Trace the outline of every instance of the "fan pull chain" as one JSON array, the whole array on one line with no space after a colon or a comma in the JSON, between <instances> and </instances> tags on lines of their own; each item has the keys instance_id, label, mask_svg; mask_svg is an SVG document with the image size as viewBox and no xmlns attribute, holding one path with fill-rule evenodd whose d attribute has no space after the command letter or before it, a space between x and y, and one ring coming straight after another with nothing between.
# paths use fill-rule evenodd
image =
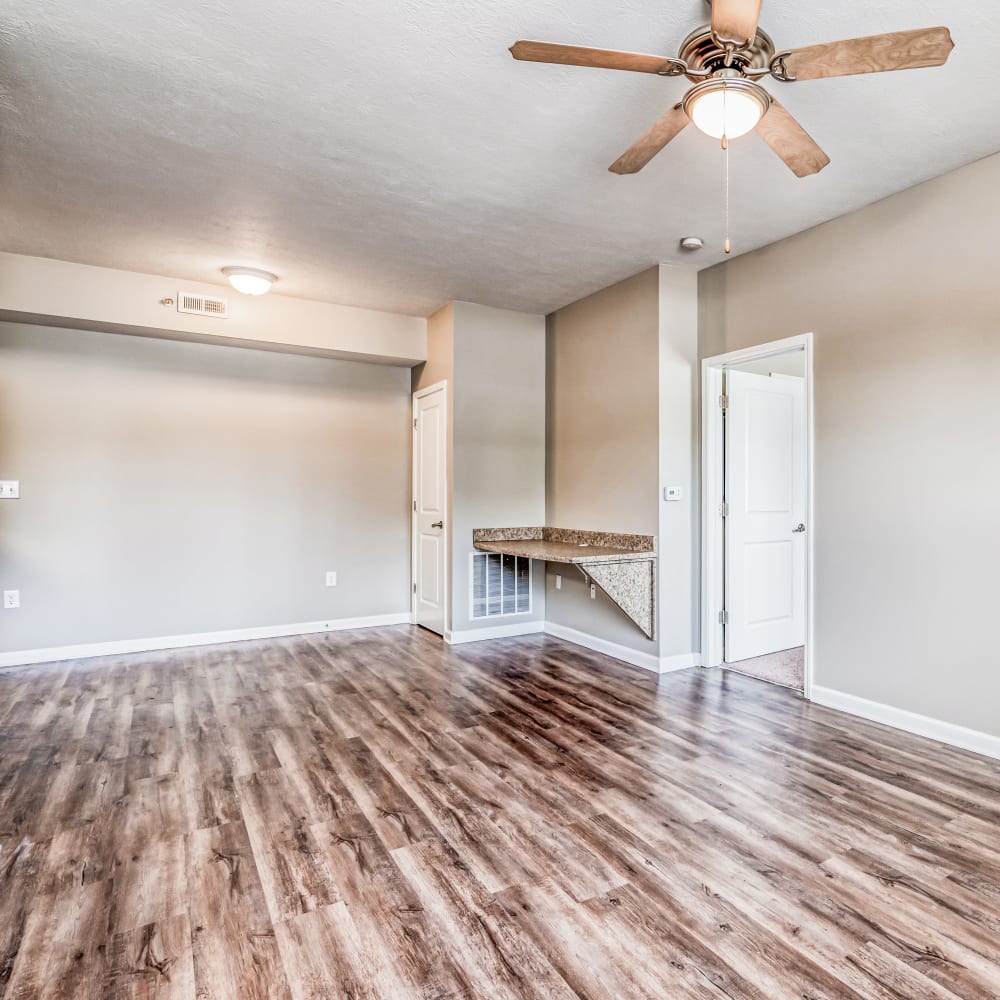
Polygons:
<instances>
[{"instance_id":1,"label":"fan pull chain","mask_svg":"<svg viewBox=\"0 0 1000 1000\"><path fill-rule=\"evenodd\" d=\"M722 138L722 147L724 152L725 162L725 239L724 250L727 255L731 254L730 225L730 169L729 146L728 137L724 134Z\"/></svg>"},{"instance_id":2,"label":"fan pull chain","mask_svg":"<svg viewBox=\"0 0 1000 1000\"><path fill-rule=\"evenodd\" d=\"M724 251L727 256L731 253L730 226L730 175L729 142L728 136L724 128L721 140L725 161L725 238ZM723 122L728 122L727 95L727 88L724 83L722 92L723 100Z\"/></svg>"}]
</instances>

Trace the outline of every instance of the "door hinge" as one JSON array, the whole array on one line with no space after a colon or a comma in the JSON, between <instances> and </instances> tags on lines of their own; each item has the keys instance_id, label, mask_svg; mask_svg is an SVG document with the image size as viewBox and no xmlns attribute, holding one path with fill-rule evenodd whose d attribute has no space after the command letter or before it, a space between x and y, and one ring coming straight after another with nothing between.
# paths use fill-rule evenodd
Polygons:
<instances>
[{"instance_id":1,"label":"door hinge","mask_svg":"<svg viewBox=\"0 0 1000 1000\"><path fill-rule=\"evenodd\" d=\"M729 404L729 398L727 394L724 394L719 396L719 404L720 408L723 412L727 411Z\"/></svg>"},{"instance_id":2,"label":"door hinge","mask_svg":"<svg viewBox=\"0 0 1000 1000\"><path fill-rule=\"evenodd\" d=\"M413 593L416 594L417 592L417 585L415 582L413 585Z\"/></svg>"},{"instance_id":3,"label":"door hinge","mask_svg":"<svg viewBox=\"0 0 1000 1000\"><path fill-rule=\"evenodd\" d=\"M413 421L413 426L415 430L417 427L418 422L417 418L414 418Z\"/></svg>"},{"instance_id":4,"label":"door hinge","mask_svg":"<svg viewBox=\"0 0 1000 1000\"><path fill-rule=\"evenodd\" d=\"M416 512L417 510L417 502L414 498L413 503L413 511Z\"/></svg>"},{"instance_id":5,"label":"door hinge","mask_svg":"<svg viewBox=\"0 0 1000 1000\"><path fill-rule=\"evenodd\" d=\"M729 502L723 501L720 505L719 512L721 517L725 518L729 516L730 512Z\"/></svg>"},{"instance_id":6,"label":"door hinge","mask_svg":"<svg viewBox=\"0 0 1000 1000\"><path fill-rule=\"evenodd\" d=\"M720 625L728 625L728 611L724 609L719 612L718 617L718 621Z\"/></svg>"}]
</instances>

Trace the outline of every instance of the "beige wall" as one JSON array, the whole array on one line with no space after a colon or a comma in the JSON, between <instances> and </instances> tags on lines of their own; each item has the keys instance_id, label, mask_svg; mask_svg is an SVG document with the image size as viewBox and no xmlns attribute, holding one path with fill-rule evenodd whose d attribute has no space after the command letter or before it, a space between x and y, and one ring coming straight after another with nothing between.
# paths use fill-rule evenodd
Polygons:
<instances>
[{"instance_id":1,"label":"beige wall","mask_svg":"<svg viewBox=\"0 0 1000 1000\"><path fill-rule=\"evenodd\" d=\"M38 322L45 325L135 334L162 338L255 347L264 350L394 364L413 365L426 359L426 322L421 318L282 296L280 280L270 295L254 297L239 294L227 285L206 284L165 277L0 252L0 320ZM178 312L175 305L162 305L163 298L175 299L179 290L223 297L228 300L228 318L202 317Z\"/></svg>"},{"instance_id":2,"label":"beige wall","mask_svg":"<svg viewBox=\"0 0 1000 1000\"><path fill-rule=\"evenodd\" d=\"M659 268L654 268L553 313L548 319L546 404L547 408L546 521L553 527L657 534L659 513ZM659 642L648 640L603 594L591 601L586 583L574 568L549 564L546 603L548 621L656 656ZM555 589L554 575L562 575L562 590Z\"/></svg>"},{"instance_id":3,"label":"beige wall","mask_svg":"<svg viewBox=\"0 0 1000 1000\"><path fill-rule=\"evenodd\" d=\"M815 407L816 685L1000 736L1000 679L987 626L995 617L1000 542L993 526L1000 503L1000 333L998 329L1000 254L1000 156L994 156L770 247L703 272L700 281L700 354L708 356L812 330L815 334Z\"/></svg>"},{"instance_id":4,"label":"beige wall","mask_svg":"<svg viewBox=\"0 0 1000 1000\"><path fill-rule=\"evenodd\" d=\"M0 652L404 612L408 609L409 370L185 343L1 323L0 328L0 478L20 479L22 500L0 502L0 589L20 589L22 608L0 612ZM325 571L338 571L338 587L325 588Z\"/></svg>"},{"instance_id":5,"label":"beige wall","mask_svg":"<svg viewBox=\"0 0 1000 1000\"><path fill-rule=\"evenodd\" d=\"M449 303L427 319L427 361L412 369L412 391L416 392L436 383L452 379L454 374L454 303Z\"/></svg>"}]
</instances>

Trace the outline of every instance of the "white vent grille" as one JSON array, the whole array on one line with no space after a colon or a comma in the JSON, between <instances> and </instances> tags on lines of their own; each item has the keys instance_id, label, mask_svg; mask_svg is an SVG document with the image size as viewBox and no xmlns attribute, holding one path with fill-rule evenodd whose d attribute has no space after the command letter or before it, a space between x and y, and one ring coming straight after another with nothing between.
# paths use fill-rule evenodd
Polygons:
<instances>
[{"instance_id":1,"label":"white vent grille","mask_svg":"<svg viewBox=\"0 0 1000 1000\"><path fill-rule=\"evenodd\" d=\"M227 318L228 312L228 304L225 298L182 292L177 295L177 306L178 312L183 313L221 318Z\"/></svg>"},{"instance_id":2,"label":"white vent grille","mask_svg":"<svg viewBox=\"0 0 1000 1000\"><path fill-rule=\"evenodd\" d=\"M470 617L474 619L530 613L532 605L531 560L521 557L496 553L475 552L471 555L470 594Z\"/></svg>"}]
</instances>

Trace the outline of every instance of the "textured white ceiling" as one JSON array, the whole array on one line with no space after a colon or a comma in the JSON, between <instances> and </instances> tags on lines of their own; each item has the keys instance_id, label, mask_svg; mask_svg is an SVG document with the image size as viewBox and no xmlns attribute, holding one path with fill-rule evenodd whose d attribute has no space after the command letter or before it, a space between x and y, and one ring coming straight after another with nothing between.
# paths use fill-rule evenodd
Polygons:
<instances>
[{"instance_id":1,"label":"textured white ceiling","mask_svg":"<svg viewBox=\"0 0 1000 1000\"><path fill-rule=\"evenodd\" d=\"M608 174L607 166L683 93L684 82L634 74L518 63L505 50L519 37L673 54L688 31L708 18L705 0L618 0L334 0L7 0L0 12L0 246L3 250L222 283L219 267L240 262L275 271L285 294L424 315L451 298L529 311L548 311L662 260L700 268L722 258L722 158L714 142L690 129L637 177ZM818 177L798 181L754 135L733 144L733 237L737 253L763 245L1000 149L1000 90L994 85L1000 18L991 4L919 0L886 0L878 5L765 0L762 24L780 48L941 23L951 26L957 47L946 68L771 86L833 158ZM696 257L680 255L676 241L686 233L703 236L707 248Z\"/></svg>"}]
</instances>

